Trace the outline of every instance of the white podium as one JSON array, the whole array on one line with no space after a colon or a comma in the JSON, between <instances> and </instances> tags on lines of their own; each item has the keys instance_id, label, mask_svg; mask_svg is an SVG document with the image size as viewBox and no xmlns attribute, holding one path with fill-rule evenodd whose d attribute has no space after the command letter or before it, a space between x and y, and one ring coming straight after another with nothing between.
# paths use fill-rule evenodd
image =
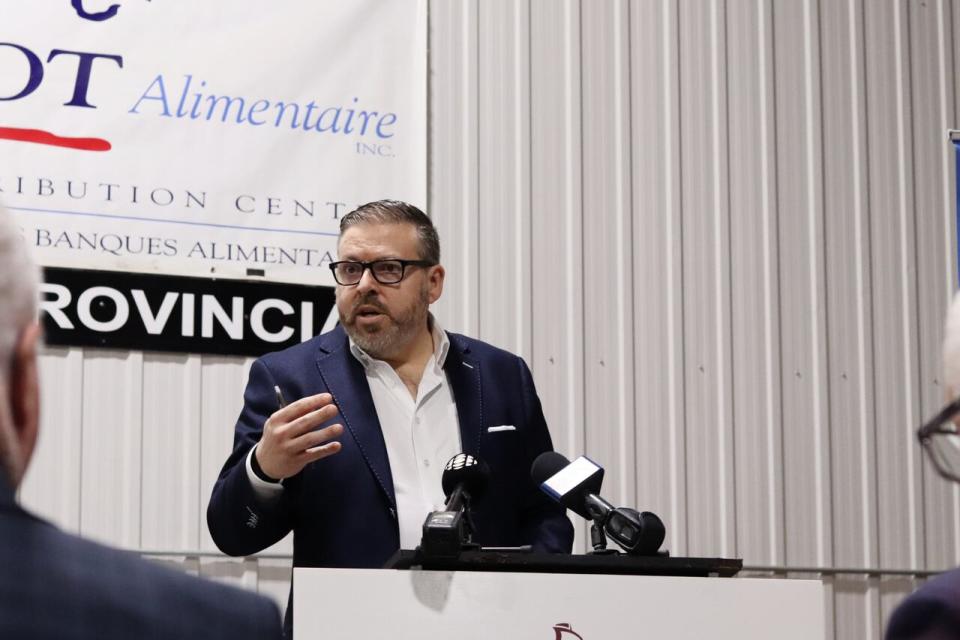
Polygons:
<instances>
[{"instance_id":1,"label":"white podium","mask_svg":"<svg viewBox=\"0 0 960 640\"><path fill-rule=\"evenodd\" d=\"M816 640L825 638L823 583L815 580L618 575L605 575L377 569L373 570L295 568L294 573L294 636L296 640L365 639L389 638L507 640L595 640L616 638L778 640Z\"/></svg>"}]
</instances>

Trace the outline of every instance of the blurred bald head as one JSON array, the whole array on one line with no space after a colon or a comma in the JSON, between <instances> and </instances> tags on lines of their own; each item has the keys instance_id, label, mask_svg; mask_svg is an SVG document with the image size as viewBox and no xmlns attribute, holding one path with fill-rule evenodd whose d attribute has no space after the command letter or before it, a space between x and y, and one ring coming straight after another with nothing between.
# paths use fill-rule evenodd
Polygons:
<instances>
[{"instance_id":1,"label":"blurred bald head","mask_svg":"<svg viewBox=\"0 0 960 640\"><path fill-rule=\"evenodd\" d=\"M39 393L36 365L36 351L39 338L39 328L36 321L39 277L37 268L31 259L19 230L8 211L0 204L0 470L15 487L19 485L33 451L37 436Z\"/></svg>"}]
</instances>

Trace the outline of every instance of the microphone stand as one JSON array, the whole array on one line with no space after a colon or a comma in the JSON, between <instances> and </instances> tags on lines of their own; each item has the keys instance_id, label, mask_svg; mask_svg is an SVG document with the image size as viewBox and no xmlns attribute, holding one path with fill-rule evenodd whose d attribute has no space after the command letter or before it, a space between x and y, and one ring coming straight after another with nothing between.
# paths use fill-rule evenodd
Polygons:
<instances>
[{"instance_id":1,"label":"microphone stand","mask_svg":"<svg viewBox=\"0 0 960 640\"><path fill-rule=\"evenodd\" d=\"M472 542L472 538L475 531L471 510L471 495L459 484L451 494L442 511L431 512L424 523L421 544L418 548L426 557L447 558L454 558L462 551L479 549L479 545Z\"/></svg>"},{"instance_id":2,"label":"microphone stand","mask_svg":"<svg viewBox=\"0 0 960 640\"><path fill-rule=\"evenodd\" d=\"M607 538L604 529L604 518L597 518L592 521L590 533L591 533L591 542L593 549L590 555L615 555L620 552L615 549L611 549L607 548Z\"/></svg>"}]
</instances>

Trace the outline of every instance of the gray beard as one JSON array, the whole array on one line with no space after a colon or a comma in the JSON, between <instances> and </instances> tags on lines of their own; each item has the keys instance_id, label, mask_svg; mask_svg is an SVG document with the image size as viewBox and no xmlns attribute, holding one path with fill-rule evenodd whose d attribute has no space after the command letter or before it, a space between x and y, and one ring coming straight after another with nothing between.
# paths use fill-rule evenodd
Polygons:
<instances>
[{"instance_id":1,"label":"gray beard","mask_svg":"<svg viewBox=\"0 0 960 640\"><path fill-rule=\"evenodd\" d=\"M372 331L368 331L358 328L356 324L349 324L342 312L339 313L340 323L352 341L371 357L381 360L386 360L400 352L415 339L418 334L427 324L429 301L424 287L418 304L406 314L398 317L390 316L391 322L385 328Z\"/></svg>"}]
</instances>

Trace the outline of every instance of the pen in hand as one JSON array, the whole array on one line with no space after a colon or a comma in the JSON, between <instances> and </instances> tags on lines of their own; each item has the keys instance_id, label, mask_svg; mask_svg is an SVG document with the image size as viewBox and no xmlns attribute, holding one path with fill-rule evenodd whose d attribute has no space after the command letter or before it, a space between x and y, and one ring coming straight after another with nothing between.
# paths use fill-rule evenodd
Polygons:
<instances>
[{"instance_id":1,"label":"pen in hand","mask_svg":"<svg viewBox=\"0 0 960 640\"><path fill-rule=\"evenodd\" d=\"M286 407L287 405L281 390L279 386L275 385L274 387L278 408L282 409Z\"/></svg>"},{"instance_id":2,"label":"pen in hand","mask_svg":"<svg viewBox=\"0 0 960 640\"><path fill-rule=\"evenodd\" d=\"M321 393L299 399L289 405L279 385L273 385L277 408L266 421L254 457L262 472L269 478L289 478L301 472L305 465L341 451L342 445L337 439L343 434L343 424L334 424L324 427L324 423L333 419L339 413L329 393ZM277 416L282 411L283 417Z\"/></svg>"}]
</instances>

